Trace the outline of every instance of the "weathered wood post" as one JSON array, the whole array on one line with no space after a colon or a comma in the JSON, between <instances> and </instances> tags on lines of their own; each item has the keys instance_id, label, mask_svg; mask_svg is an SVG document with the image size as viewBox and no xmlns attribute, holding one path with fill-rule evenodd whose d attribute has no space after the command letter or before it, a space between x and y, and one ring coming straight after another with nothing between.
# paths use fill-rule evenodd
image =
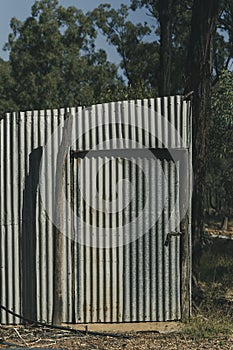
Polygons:
<instances>
[{"instance_id":1,"label":"weathered wood post","mask_svg":"<svg viewBox=\"0 0 233 350\"><path fill-rule=\"evenodd\" d=\"M190 319L191 315L192 308L191 301L191 261L192 253L191 248L190 225L191 221L190 212L190 194L191 185L190 180L191 180L190 167L190 150L187 150L183 152L181 159L182 165L181 167L182 171L180 175L180 185L183 188L180 188L181 196L180 211L183 216L181 223L181 233L182 231L181 240L181 317L183 321Z\"/></svg>"},{"instance_id":2,"label":"weathered wood post","mask_svg":"<svg viewBox=\"0 0 233 350\"><path fill-rule=\"evenodd\" d=\"M55 219L56 227L54 227L54 281L53 285L54 289L53 296L54 294L53 305L53 313L52 320L53 324L58 325L62 324L63 306L63 256L64 238L65 234L64 229L64 200L65 180L66 164L68 149L70 145L72 133L72 117L67 113L65 120L65 124L63 128L63 132L61 144L58 152L56 164L56 176L55 199Z\"/></svg>"}]
</instances>

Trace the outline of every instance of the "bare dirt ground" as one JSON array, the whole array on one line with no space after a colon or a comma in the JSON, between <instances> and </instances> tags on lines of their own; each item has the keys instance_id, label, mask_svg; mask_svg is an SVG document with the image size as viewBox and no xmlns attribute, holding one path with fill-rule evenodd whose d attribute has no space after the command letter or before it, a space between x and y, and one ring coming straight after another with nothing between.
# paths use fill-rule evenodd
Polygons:
<instances>
[{"instance_id":1,"label":"bare dirt ground","mask_svg":"<svg viewBox=\"0 0 233 350\"><path fill-rule=\"evenodd\" d=\"M215 338L205 338L196 340L184 334L179 327L173 327L158 331L129 332L95 333L90 331L73 334L65 331L46 329L45 328L10 326L12 327L0 327L0 348L6 349L33 348L50 349L48 348L67 349L73 349L77 350L82 349L140 349L147 349L166 350L177 349L181 350L192 349L227 349L225 350L233 349L233 330L231 335L227 336L222 335Z\"/></svg>"}]
</instances>

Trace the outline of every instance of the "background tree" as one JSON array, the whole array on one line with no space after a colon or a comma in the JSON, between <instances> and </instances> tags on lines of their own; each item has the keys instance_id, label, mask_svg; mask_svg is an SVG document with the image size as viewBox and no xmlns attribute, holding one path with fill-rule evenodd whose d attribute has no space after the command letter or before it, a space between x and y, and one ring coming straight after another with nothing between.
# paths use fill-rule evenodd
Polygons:
<instances>
[{"instance_id":1,"label":"background tree","mask_svg":"<svg viewBox=\"0 0 233 350\"><path fill-rule=\"evenodd\" d=\"M100 95L100 89L102 94L110 89L114 90L120 82L117 76L117 66L107 61L107 56L104 50L96 51L94 41L97 35L90 19L75 7L64 8L58 5L58 0L42 0L36 1L32 8L31 17L27 18L25 22L21 22L14 18L11 22L12 32L9 36L7 47L10 51L10 60L15 86L13 98L19 109L36 109L76 105L87 105L98 102Z\"/></svg>"},{"instance_id":2,"label":"background tree","mask_svg":"<svg viewBox=\"0 0 233 350\"><path fill-rule=\"evenodd\" d=\"M227 71L223 71L217 83L214 88L212 99L212 106L211 111L210 126L207 139L207 189L206 193L207 197L207 206L215 209L217 213L220 213L223 219L223 224L225 219L225 229L227 229L227 224L228 218L231 214L232 210L233 196L233 76L232 72Z\"/></svg>"},{"instance_id":3,"label":"background tree","mask_svg":"<svg viewBox=\"0 0 233 350\"><path fill-rule=\"evenodd\" d=\"M144 92L144 97L149 95L155 95L157 92L157 87L158 83L155 72L158 71L159 53L158 55L159 45L155 42L148 42L148 38L151 33L151 28L145 23L143 24L139 23L135 24L128 20L129 14L129 8L125 5L122 4L118 10L113 9L110 5L106 4L105 5L101 5L93 11L92 10L91 16L97 27L107 39L108 43L115 46L117 52L120 56L120 66L126 79L126 83L129 88L128 93L130 94L137 90Z\"/></svg>"},{"instance_id":4,"label":"background tree","mask_svg":"<svg viewBox=\"0 0 233 350\"><path fill-rule=\"evenodd\" d=\"M131 7L133 10L145 8L149 16L155 19L154 37L157 38L159 46L159 67L158 71L154 73L158 76L158 87L159 95L162 96L172 94L183 93L184 89L184 83L185 71L184 69L189 36L191 15L192 1L188 0L167 0L163 1L155 0L131 0Z\"/></svg>"},{"instance_id":5,"label":"background tree","mask_svg":"<svg viewBox=\"0 0 233 350\"><path fill-rule=\"evenodd\" d=\"M205 186L206 164L206 151L207 129L208 119L210 111L211 90L212 84L213 56L213 40L216 29L218 14L219 16L219 0L212 1L206 0L194 0L193 4L191 26L191 31L190 38L187 61L187 71L186 75L187 79L186 88L186 92L193 91L192 109L193 133L193 158L194 180L194 185L192 201L192 217L193 251L193 261L194 273L198 272L200 256L200 248L204 223L204 202Z\"/></svg>"},{"instance_id":6,"label":"background tree","mask_svg":"<svg viewBox=\"0 0 233 350\"><path fill-rule=\"evenodd\" d=\"M232 45L233 37L233 0L221 0L220 3L220 13L218 17L217 30L215 34L214 47L215 58L214 63L215 72L217 80L219 76L223 70L230 70L232 62L233 54L233 49Z\"/></svg>"},{"instance_id":7,"label":"background tree","mask_svg":"<svg viewBox=\"0 0 233 350\"><path fill-rule=\"evenodd\" d=\"M10 63L0 59L0 113L2 116L5 112L9 112L17 110L17 106L13 100L12 96L12 92L14 89L14 81L11 76L11 67Z\"/></svg>"}]
</instances>

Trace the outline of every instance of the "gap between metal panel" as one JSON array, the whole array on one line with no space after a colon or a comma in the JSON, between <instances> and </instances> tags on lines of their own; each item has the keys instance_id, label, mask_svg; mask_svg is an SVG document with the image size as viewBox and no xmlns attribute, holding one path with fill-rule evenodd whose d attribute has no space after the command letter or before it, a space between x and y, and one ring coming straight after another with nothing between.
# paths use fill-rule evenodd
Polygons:
<instances>
[{"instance_id":1,"label":"gap between metal panel","mask_svg":"<svg viewBox=\"0 0 233 350\"><path fill-rule=\"evenodd\" d=\"M121 157L127 159L134 157L139 157L151 159L152 158L156 158L160 160L164 160L176 162L182 159L185 153L190 150L187 148L179 148L175 149L173 148L169 149L165 148L164 149L154 148L145 148L141 149L134 148L130 149L116 149L99 150L97 149L80 151L82 150L70 150L70 157L76 159L80 158L82 159L86 157L101 157L105 156L114 157Z\"/></svg>"}]
</instances>

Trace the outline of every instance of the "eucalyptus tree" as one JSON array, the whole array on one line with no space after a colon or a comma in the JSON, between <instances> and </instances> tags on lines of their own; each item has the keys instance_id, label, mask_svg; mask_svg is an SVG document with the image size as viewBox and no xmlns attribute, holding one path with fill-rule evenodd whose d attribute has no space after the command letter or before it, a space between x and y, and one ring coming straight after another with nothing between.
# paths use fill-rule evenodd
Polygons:
<instances>
[{"instance_id":1,"label":"eucalyptus tree","mask_svg":"<svg viewBox=\"0 0 233 350\"><path fill-rule=\"evenodd\" d=\"M3 117L4 113L13 111L17 109L17 106L13 100L12 96L12 92L14 89L14 81L11 76L11 67L10 63L0 59L0 118Z\"/></svg>"},{"instance_id":2,"label":"eucalyptus tree","mask_svg":"<svg viewBox=\"0 0 233 350\"><path fill-rule=\"evenodd\" d=\"M212 84L212 75L214 62L213 55L213 44L217 26L217 21L220 11L220 5L218 0L208 1L210 0L194 0L193 2L190 37L187 57L186 78L186 92L193 92L192 104L193 142L193 158L194 180L194 185L192 203L192 216L193 258L193 266L196 273L198 272L201 250L202 236L204 225L204 202L206 179L206 154L207 128L209 123L210 107Z\"/></svg>"},{"instance_id":3,"label":"eucalyptus tree","mask_svg":"<svg viewBox=\"0 0 233 350\"><path fill-rule=\"evenodd\" d=\"M90 15L97 27L106 38L109 44L114 46L120 57L120 66L122 70L126 84L129 88L127 90L129 95L133 94L138 90L145 93L143 97L157 93L157 87L158 83L156 73L158 71L159 61L159 47L158 43L150 40L151 28L145 23L134 23L129 20L129 8L125 5L122 4L117 11L108 4L102 4L99 7L92 11Z\"/></svg>"},{"instance_id":4,"label":"eucalyptus tree","mask_svg":"<svg viewBox=\"0 0 233 350\"><path fill-rule=\"evenodd\" d=\"M226 70L221 73L221 74L214 88L212 99L210 123L207 140L207 197L209 205L222 215L222 219L226 218L226 221L232 214L233 204L233 73Z\"/></svg>"},{"instance_id":5,"label":"eucalyptus tree","mask_svg":"<svg viewBox=\"0 0 233 350\"><path fill-rule=\"evenodd\" d=\"M34 109L58 107L73 105L88 105L97 102L105 92L114 91L121 83L117 76L117 66L108 61L106 51L95 49L95 41L97 34L90 18L79 9L72 7L65 8L59 5L58 0L41 0L35 2L31 10L31 15L23 23L15 18L11 19L11 33L6 47L10 52L10 61L12 72L12 76L15 82L14 100L19 109Z\"/></svg>"},{"instance_id":6,"label":"eucalyptus tree","mask_svg":"<svg viewBox=\"0 0 233 350\"><path fill-rule=\"evenodd\" d=\"M158 78L158 89L161 96L183 92L184 86L185 70L184 70L187 53L187 49L189 38L191 14L192 12L192 0L131 0L131 8L134 10L144 8L150 17L154 18L155 24L154 36L159 38L159 68L157 72Z\"/></svg>"}]
</instances>

